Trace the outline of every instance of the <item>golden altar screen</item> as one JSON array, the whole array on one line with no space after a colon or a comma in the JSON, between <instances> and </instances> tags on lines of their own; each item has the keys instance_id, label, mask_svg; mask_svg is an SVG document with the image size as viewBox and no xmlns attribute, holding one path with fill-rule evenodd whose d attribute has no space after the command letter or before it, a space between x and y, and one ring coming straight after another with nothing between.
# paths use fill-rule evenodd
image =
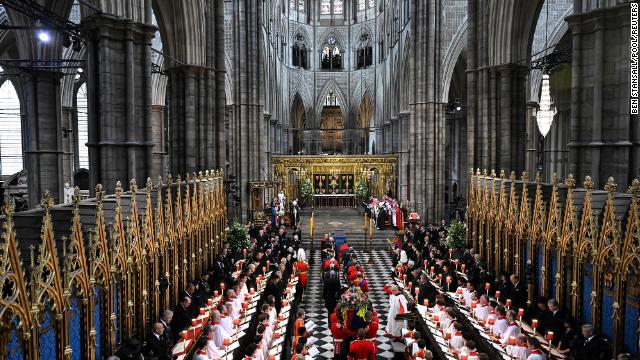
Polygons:
<instances>
[{"instance_id":1,"label":"golden altar screen","mask_svg":"<svg viewBox=\"0 0 640 360\"><path fill-rule=\"evenodd\" d=\"M350 207L357 206L356 199L356 187L359 182L365 182L371 195L378 197L388 193L396 194L397 155L293 155L291 156L273 156L272 160L274 177L276 181L281 181L286 196L289 200L298 199L307 206L313 205L317 207ZM305 182L311 187L312 199L302 199L300 191L301 187Z\"/></svg>"}]
</instances>

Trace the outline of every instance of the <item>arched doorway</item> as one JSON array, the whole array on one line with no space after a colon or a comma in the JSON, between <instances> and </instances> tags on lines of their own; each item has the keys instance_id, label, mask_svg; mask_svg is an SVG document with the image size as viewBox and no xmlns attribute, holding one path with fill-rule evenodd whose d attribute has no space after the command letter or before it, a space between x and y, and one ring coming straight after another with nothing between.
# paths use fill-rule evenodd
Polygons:
<instances>
[{"instance_id":1,"label":"arched doorway","mask_svg":"<svg viewBox=\"0 0 640 360\"><path fill-rule=\"evenodd\" d=\"M304 132L306 124L305 110L303 102L299 94L296 94L291 109L291 119L290 117L292 132L292 148L291 150L293 154L300 154L305 151Z\"/></svg>"},{"instance_id":2,"label":"arched doorway","mask_svg":"<svg viewBox=\"0 0 640 360\"><path fill-rule=\"evenodd\" d=\"M370 125L373 119L373 113L374 111L373 104L367 92L365 93L361 101L356 125L357 127L357 143L356 152L362 154L372 153L372 150L370 142L370 135L369 133Z\"/></svg>"},{"instance_id":3,"label":"arched doorway","mask_svg":"<svg viewBox=\"0 0 640 360\"><path fill-rule=\"evenodd\" d=\"M342 152L343 129L344 129L342 114L339 101L334 92L330 91L325 100L321 115L320 127L322 132L322 153L329 154L341 154Z\"/></svg>"}]
</instances>

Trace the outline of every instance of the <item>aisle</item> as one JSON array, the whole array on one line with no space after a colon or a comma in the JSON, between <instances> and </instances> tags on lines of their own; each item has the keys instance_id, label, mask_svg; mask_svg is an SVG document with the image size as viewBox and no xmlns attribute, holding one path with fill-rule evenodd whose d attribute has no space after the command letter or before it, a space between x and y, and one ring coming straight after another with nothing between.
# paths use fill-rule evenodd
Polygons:
<instances>
[{"instance_id":1,"label":"aisle","mask_svg":"<svg viewBox=\"0 0 640 360\"><path fill-rule=\"evenodd\" d=\"M379 313L380 323L377 335L378 345L378 359L393 359L394 355L390 339L384 337L384 329L386 325L386 315L388 311L388 297L383 289L384 284L392 281L390 270L392 262L387 250L373 250L373 264L365 267L370 290L369 295L375 310ZM320 253L316 251L314 255L314 264L310 266L308 285L301 308L305 310L307 319L313 320L317 326L315 334L311 337L315 338L315 344L320 352L316 359L333 359L333 346L331 333L328 326L328 314L324 306L324 301L322 295L322 283L320 275ZM357 251L358 258L365 262L368 258L368 254Z\"/></svg>"}]
</instances>

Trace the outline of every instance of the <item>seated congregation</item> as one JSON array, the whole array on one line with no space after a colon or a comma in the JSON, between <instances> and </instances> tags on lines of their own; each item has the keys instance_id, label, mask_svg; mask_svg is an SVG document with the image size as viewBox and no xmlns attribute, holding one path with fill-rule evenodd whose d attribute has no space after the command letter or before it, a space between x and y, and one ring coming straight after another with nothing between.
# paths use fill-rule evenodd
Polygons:
<instances>
[{"instance_id":1,"label":"seated congregation","mask_svg":"<svg viewBox=\"0 0 640 360\"><path fill-rule=\"evenodd\" d=\"M503 274L497 282L491 277L480 255L471 248L460 251L445 247L446 228L431 225L427 227L414 224L404 234L396 237L391 247L394 257L393 273L395 282L384 287L390 297L390 318L387 327L394 340L406 344L406 358L417 359L430 359L432 355L442 359L461 360L498 359L538 360L551 359L612 359L612 349L606 339L594 333L594 327L590 324L580 324L563 309L556 299L539 298L531 305L528 300L528 286L515 274ZM412 316L399 316L409 311Z\"/></svg>"}]
</instances>

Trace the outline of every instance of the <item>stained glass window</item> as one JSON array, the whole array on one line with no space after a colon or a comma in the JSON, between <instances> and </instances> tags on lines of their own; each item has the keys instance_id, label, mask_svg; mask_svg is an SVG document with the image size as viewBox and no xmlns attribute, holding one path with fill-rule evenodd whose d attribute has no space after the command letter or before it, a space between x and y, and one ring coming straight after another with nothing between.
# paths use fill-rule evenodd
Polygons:
<instances>
[{"instance_id":1,"label":"stained glass window","mask_svg":"<svg viewBox=\"0 0 640 360\"><path fill-rule=\"evenodd\" d=\"M87 93L86 84L83 83L78 90L77 97L77 106L76 104L78 124L77 126L78 134L78 151L79 167L82 168L89 169L89 152L86 144L88 141L88 122Z\"/></svg>"},{"instance_id":2,"label":"stained glass window","mask_svg":"<svg viewBox=\"0 0 640 360\"><path fill-rule=\"evenodd\" d=\"M1 165L1 171L2 175L11 175L23 169L21 125L20 104L19 99L14 87L10 81L5 81L0 88L0 143Z\"/></svg>"},{"instance_id":3,"label":"stained glass window","mask_svg":"<svg viewBox=\"0 0 640 360\"><path fill-rule=\"evenodd\" d=\"M331 0L322 0L321 5L321 14L326 15L332 14L331 13Z\"/></svg>"},{"instance_id":4,"label":"stained glass window","mask_svg":"<svg viewBox=\"0 0 640 360\"><path fill-rule=\"evenodd\" d=\"M361 11L365 10L367 8L373 8L375 4L375 0L358 0L358 10Z\"/></svg>"},{"instance_id":5,"label":"stained glass window","mask_svg":"<svg viewBox=\"0 0 640 360\"><path fill-rule=\"evenodd\" d=\"M343 0L334 0L333 5L333 14L339 15L343 14L344 9L343 4Z\"/></svg>"},{"instance_id":6,"label":"stained glass window","mask_svg":"<svg viewBox=\"0 0 640 360\"><path fill-rule=\"evenodd\" d=\"M303 12L305 12L305 0L290 0L290 9L294 11ZM297 3L297 7L296 9L296 5Z\"/></svg>"}]
</instances>

